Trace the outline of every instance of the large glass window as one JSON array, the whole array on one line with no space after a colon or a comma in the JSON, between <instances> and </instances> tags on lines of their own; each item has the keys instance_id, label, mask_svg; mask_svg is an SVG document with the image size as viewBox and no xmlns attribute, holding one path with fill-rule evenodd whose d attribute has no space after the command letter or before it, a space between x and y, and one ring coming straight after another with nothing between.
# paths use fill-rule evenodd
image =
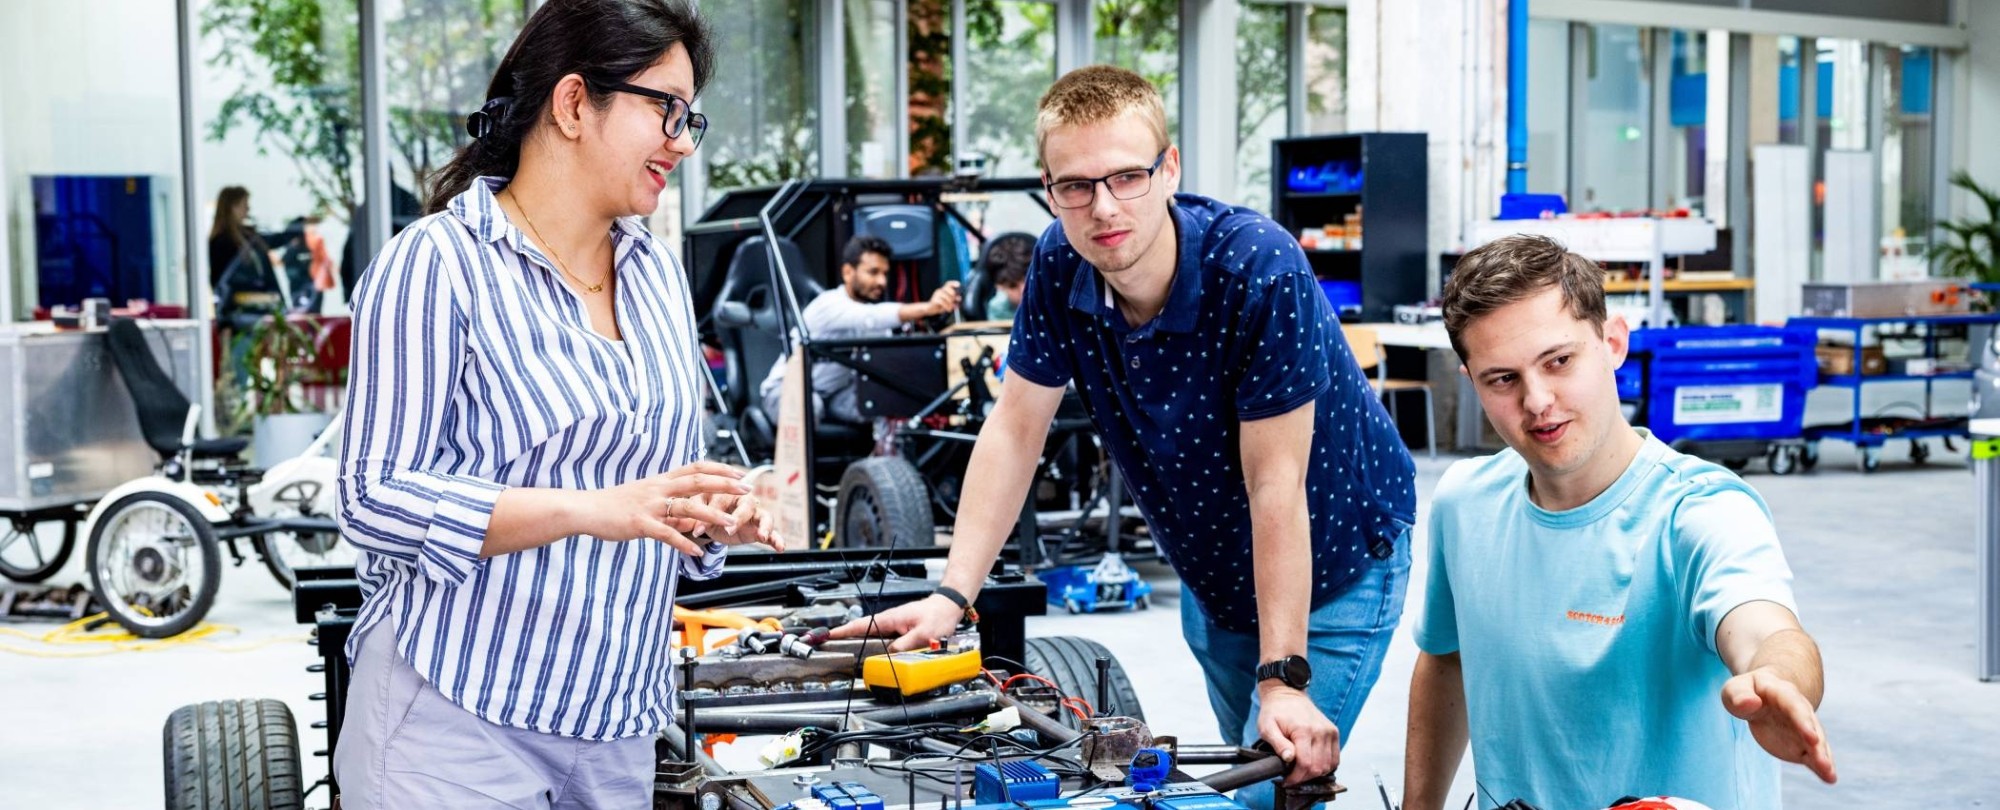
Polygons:
<instances>
[{"instance_id":1,"label":"large glass window","mask_svg":"<svg viewBox=\"0 0 2000 810\"><path fill-rule=\"evenodd\" d=\"M1930 227L1933 166L1933 137L1932 120L1935 55L1931 48L1884 47L1884 73L1880 78L1878 115L1884 120L1881 148L1884 276L1926 275L1922 254Z\"/></svg>"},{"instance_id":2,"label":"large glass window","mask_svg":"<svg viewBox=\"0 0 2000 810\"><path fill-rule=\"evenodd\" d=\"M1268 213L1271 202L1271 140L1284 136L1288 127L1290 74L1288 8L1282 4L1243 4L1238 15L1236 52L1237 70L1236 128L1237 144L1236 198L1232 202Z\"/></svg>"},{"instance_id":3,"label":"large glass window","mask_svg":"<svg viewBox=\"0 0 2000 810\"><path fill-rule=\"evenodd\" d=\"M1096 0L1093 18L1096 26L1093 55L1096 62L1117 65L1135 71L1153 82L1164 96L1170 140L1178 140L1180 0Z\"/></svg>"},{"instance_id":4,"label":"large glass window","mask_svg":"<svg viewBox=\"0 0 2000 810\"><path fill-rule=\"evenodd\" d=\"M1037 177L1041 171L1034 134L1037 101L1055 79L1056 6L1044 0L970 0L966 3L967 71L961 84L965 94L958 156L985 156L987 177ZM990 205L976 211L989 234L1012 231L1037 233L1049 223L1049 215L1024 194L994 194Z\"/></svg>"},{"instance_id":5,"label":"large glass window","mask_svg":"<svg viewBox=\"0 0 2000 810\"><path fill-rule=\"evenodd\" d=\"M77 304L84 297L142 298L173 304L187 304L181 189L178 86L174 4L80 0L62 3L0 3L0 194L5 194L6 237L0 247L9 253L12 317L26 320L39 307ZM66 185L56 177L80 178Z\"/></svg>"},{"instance_id":6,"label":"large glass window","mask_svg":"<svg viewBox=\"0 0 2000 810\"><path fill-rule=\"evenodd\" d=\"M1307 95L1305 129L1303 134L1320 133L1339 133L1347 131L1346 118L1346 65L1347 13L1344 8L1308 6L1306 10L1306 36L1302 70Z\"/></svg>"},{"instance_id":7,"label":"large glass window","mask_svg":"<svg viewBox=\"0 0 2000 810\"><path fill-rule=\"evenodd\" d=\"M895 68L896 0L845 0L843 17L845 29L845 96L848 154L846 172L855 177L883 178L897 176L897 80Z\"/></svg>"},{"instance_id":8,"label":"large glass window","mask_svg":"<svg viewBox=\"0 0 2000 810\"><path fill-rule=\"evenodd\" d=\"M1039 98L1055 80L1055 6L1042 0L968 0L966 7L968 46L964 90L966 94L961 156L977 154L987 157L987 175L1001 177L1034 176L1039 170L1033 127Z\"/></svg>"},{"instance_id":9,"label":"large glass window","mask_svg":"<svg viewBox=\"0 0 2000 810\"><path fill-rule=\"evenodd\" d=\"M292 309L338 309L372 256L356 227L366 212L358 30L359 12L356 0L292 0L275 9L254 0L210 0L198 6L202 67L197 70L196 104L203 140L196 150L202 179L209 280L222 326L242 325L255 318L242 288L253 286L263 264ZM406 222L418 215L420 190L409 173L412 166L441 165L455 142L433 131L419 132L426 107L451 103L451 89L401 87L391 97L402 112L390 133L413 150L390 149L391 156L432 148L435 158L404 159L392 172L396 202L391 216ZM444 17L436 4L412 4L395 12L415 14L412 32L385 26L385 59L413 76L422 70L409 68L431 23ZM274 261L258 250L231 249L222 223L233 219L225 208L239 198L232 188L247 192L247 229L278 254ZM316 276L308 229L337 270L331 290L323 271Z\"/></svg>"},{"instance_id":10,"label":"large glass window","mask_svg":"<svg viewBox=\"0 0 2000 810\"><path fill-rule=\"evenodd\" d=\"M819 174L816 91L817 54L814 48L812 0L739 0L725 13L710 13L719 55L728 68L716 71L703 95L702 108L712 124L702 145L710 194L734 188L770 184Z\"/></svg>"},{"instance_id":11,"label":"large glass window","mask_svg":"<svg viewBox=\"0 0 2000 810\"><path fill-rule=\"evenodd\" d=\"M1670 33L1671 47L1670 64L1668 148L1669 164L1668 177L1655 179L1666 184L1668 209L1687 208L1698 214L1705 212L1707 170L1709 62L1708 34L1703 31L1674 30ZM1726 52L1713 55L1727 59Z\"/></svg>"},{"instance_id":12,"label":"large glass window","mask_svg":"<svg viewBox=\"0 0 2000 810\"><path fill-rule=\"evenodd\" d=\"M1527 98L1528 153L1527 191L1535 193L1568 194L1570 172L1571 24L1563 21L1534 19L1529 24Z\"/></svg>"},{"instance_id":13,"label":"large glass window","mask_svg":"<svg viewBox=\"0 0 2000 810\"><path fill-rule=\"evenodd\" d=\"M1819 132L1818 141L1822 149L1863 150L1869 148L1867 94L1870 68L1867 43L1859 41L1822 39L1818 41L1816 94Z\"/></svg>"},{"instance_id":14,"label":"large glass window","mask_svg":"<svg viewBox=\"0 0 2000 810\"><path fill-rule=\"evenodd\" d=\"M1787 144L1803 144L1803 134L1800 124L1801 39L1794 37L1777 37L1778 58L1777 97L1779 122L1778 127L1779 142ZM1763 81L1763 77L1753 74L1752 83Z\"/></svg>"},{"instance_id":15,"label":"large glass window","mask_svg":"<svg viewBox=\"0 0 2000 810\"><path fill-rule=\"evenodd\" d=\"M1648 66L1649 49L1641 28L1616 25L1588 25L1588 54L1583 76L1585 105L1574 151L1571 209L1582 211L1621 211L1650 208L1649 190L1651 90Z\"/></svg>"}]
</instances>

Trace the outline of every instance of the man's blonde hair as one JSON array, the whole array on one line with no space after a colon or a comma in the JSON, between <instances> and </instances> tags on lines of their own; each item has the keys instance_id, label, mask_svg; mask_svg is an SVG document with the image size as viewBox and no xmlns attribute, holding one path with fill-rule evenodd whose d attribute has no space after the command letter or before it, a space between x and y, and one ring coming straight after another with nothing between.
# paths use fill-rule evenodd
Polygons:
<instances>
[{"instance_id":1,"label":"man's blonde hair","mask_svg":"<svg viewBox=\"0 0 2000 810\"><path fill-rule=\"evenodd\" d=\"M1127 113L1136 113L1155 137L1158 150L1168 146L1167 118L1161 93L1155 86L1137 73L1116 66L1099 64L1076 69L1059 78L1040 99L1035 128L1038 156L1042 156L1049 132L1060 126L1089 125L1111 120Z\"/></svg>"}]
</instances>

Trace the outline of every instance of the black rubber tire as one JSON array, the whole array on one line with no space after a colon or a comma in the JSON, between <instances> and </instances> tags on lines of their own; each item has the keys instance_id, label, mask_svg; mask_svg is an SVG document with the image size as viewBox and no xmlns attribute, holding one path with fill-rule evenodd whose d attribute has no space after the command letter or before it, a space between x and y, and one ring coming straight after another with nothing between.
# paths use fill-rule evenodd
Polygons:
<instances>
[{"instance_id":1,"label":"black rubber tire","mask_svg":"<svg viewBox=\"0 0 2000 810\"><path fill-rule=\"evenodd\" d=\"M171 714L163 729L165 794L167 810L298 810L303 807L304 792L298 735L293 715L285 702L271 699L248 699L229 701L214 701L180 707Z\"/></svg>"},{"instance_id":2,"label":"black rubber tire","mask_svg":"<svg viewBox=\"0 0 2000 810\"><path fill-rule=\"evenodd\" d=\"M219 543L213 526L189 505L177 498L158 492L137 492L120 499L93 525L86 552L86 566L93 595L109 615L128 631L145 638L167 638L184 632L199 623L213 605L219 585L221 570ZM170 621L154 624L145 623L122 598L112 598L104 584L104 572L100 563L102 547L107 541L106 528L117 524L122 512L149 502L178 513L193 533L203 572L203 586L191 595L190 604Z\"/></svg>"},{"instance_id":3,"label":"black rubber tire","mask_svg":"<svg viewBox=\"0 0 2000 810\"><path fill-rule=\"evenodd\" d=\"M4 557L0 557L0 576L21 583L37 583L45 581L63 568L73 551L77 532L77 523L73 520L65 520L61 539L53 554L44 555L40 564L17 565L11 563ZM10 524L0 524L0 546L26 542L33 544L37 552L41 552L41 544L34 534L37 524L29 522L25 538L18 525Z\"/></svg>"},{"instance_id":4,"label":"black rubber tire","mask_svg":"<svg viewBox=\"0 0 2000 810\"><path fill-rule=\"evenodd\" d=\"M1064 694L1082 698L1104 713L1144 720L1144 714L1130 680L1119 661L1101 643L1076 637L1058 636L1025 639L1024 663L1032 673L1051 679ZM1108 693L1109 706L1096 706L1098 692L1096 661L1100 656L1110 658ZM1072 711L1062 710L1056 717L1068 727L1081 730L1082 724Z\"/></svg>"},{"instance_id":5,"label":"black rubber tire","mask_svg":"<svg viewBox=\"0 0 2000 810\"><path fill-rule=\"evenodd\" d=\"M1740 472L1747 468L1749 461L1747 458L1726 458L1721 461L1723 466L1732 471Z\"/></svg>"},{"instance_id":6,"label":"black rubber tire","mask_svg":"<svg viewBox=\"0 0 2000 810\"><path fill-rule=\"evenodd\" d=\"M290 563L282 556L285 544L295 544L308 543L323 544L331 550L346 542L336 534L315 534L309 539L302 539L293 532L273 532L255 536L253 544L267 570L286 591L295 589L297 576ZM344 559L321 561L314 567L341 565L354 566L354 559Z\"/></svg>"},{"instance_id":7,"label":"black rubber tire","mask_svg":"<svg viewBox=\"0 0 2000 810\"><path fill-rule=\"evenodd\" d=\"M1803 446L1799 459L1799 467L1804 471L1811 471L1816 467L1819 461L1819 454L1817 442L1809 442Z\"/></svg>"},{"instance_id":8,"label":"black rubber tire","mask_svg":"<svg viewBox=\"0 0 2000 810\"><path fill-rule=\"evenodd\" d=\"M836 505L837 546L847 548L927 548L935 545L935 524L927 485L914 466L901 457L871 457L850 464L842 475Z\"/></svg>"}]
</instances>

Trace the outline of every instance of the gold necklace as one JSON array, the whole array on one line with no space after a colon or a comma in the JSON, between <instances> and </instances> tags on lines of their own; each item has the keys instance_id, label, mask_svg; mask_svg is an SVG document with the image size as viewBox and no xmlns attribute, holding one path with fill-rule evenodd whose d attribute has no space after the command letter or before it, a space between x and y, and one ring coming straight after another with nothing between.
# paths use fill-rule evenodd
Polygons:
<instances>
[{"instance_id":1,"label":"gold necklace","mask_svg":"<svg viewBox=\"0 0 2000 810\"><path fill-rule=\"evenodd\" d=\"M541 236L530 215L509 188L505 190L525 219L536 241L546 248L562 273L590 294L596 294L603 290L604 282L589 284L569 271L565 262L550 242Z\"/></svg>"}]
</instances>

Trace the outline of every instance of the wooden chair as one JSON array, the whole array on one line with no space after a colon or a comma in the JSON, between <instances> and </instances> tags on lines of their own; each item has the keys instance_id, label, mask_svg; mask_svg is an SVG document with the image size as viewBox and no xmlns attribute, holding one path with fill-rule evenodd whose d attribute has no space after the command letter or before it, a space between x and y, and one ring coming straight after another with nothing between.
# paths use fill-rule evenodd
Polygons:
<instances>
[{"instance_id":1,"label":"wooden chair","mask_svg":"<svg viewBox=\"0 0 2000 810\"><path fill-rule=\"evenodd\" d=\"M1428 381L1387 378L1383 349L1376 331L1372 328L1363 326L1342 325L1343 334L1362 371L1370 374L1370 385L1390 408L1392 420L1396 419L1398 394L1419 390L1423 394L1426 413L1427 449L1430 457L1435 458L1436 452L1434 399L1431 385Z\"/></svg>"}]
</instances>

